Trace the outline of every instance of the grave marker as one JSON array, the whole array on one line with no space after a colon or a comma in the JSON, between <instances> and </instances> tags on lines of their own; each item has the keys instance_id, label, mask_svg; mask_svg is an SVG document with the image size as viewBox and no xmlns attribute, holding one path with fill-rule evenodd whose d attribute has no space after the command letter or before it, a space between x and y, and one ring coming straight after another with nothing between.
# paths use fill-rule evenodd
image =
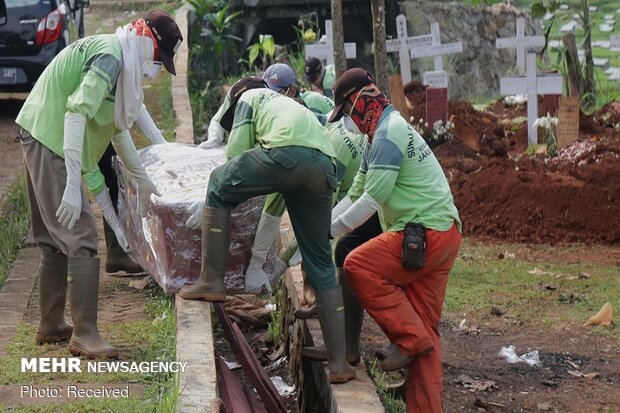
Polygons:
<instances>
[{"instance_id":1,"label":"grave marker","mask_svg":"<svg viewBox=\"0 0 620 413\"><path fill-rule=\"evenodd\" d=\"M406 19L404 15L401 14L396 17L397 35L397 39L391 39L386 41L387 53L398 52L399 54L400 73L403 85L411 82L411 74L410 57L409 46L407 43L408 38L407 33Z\"/></svg>"},{"instance_id":2,"label":"grave marker","mask_svg":"<svg viewBox=\"0 0 620 413\"><path fill-rule=\"evenodd\" d=\"M333 29L331 20L325 20L325 43L319 42L305 45L305 55L306 59L313 57L326 61L328 65L333 65L334 63ZM356 59L356 44L351 42L344 44L345 48L345 57L348 59Z\"/></svg>"},{"instance_id":3,"label":"grave marker","mask_svg":"<svg viewBox=\"0 0 620 413\"><path fill-rule=\"evenodd\" d=\"M435 122L439 120L445 123L448 109L448 88L429 88L426 89L426 119L425 119L429 129L432 129Z\"/></svg>"},{"instance_id":4,"label":"grave marker","mask_svg":"<svg viewBox=\"0 0 620 413\"><path fill-rule=\"evenodd\" d=\"M620 35L610 35L609 40L610 50L617 51L619 51L620 49Z\"/></svg>"},{"instance_id":5,"label":"grave marker","mask_svg":"<svg viewBox=\"0 0 620 413\"><path fill-rule=\"evenodd\" d=\"M560 101L557 131L557 148L560 149L575 141L579 138L579 108L580 98L577 96L571 96L569 97L561 97Z\"/></svg>"},{"instance_id":6,"label":"grave marker","mask_svg":"<svg viewBox=\"0 0 620 413\"><path fill-rule=\"evenodd\" d=\"M528 140L529 144L537 144L537 133L532 126L538 115L538 94L561 94L563 90L563 79L561 75L554 74L550 75L537 76L536 67L536 54L532 52L528 52L526 58L526 76L510 77L505 77L500 79L500 93L504 95L527 94Z\"/></svg>"},{"instance_id":7,"label":"grave marker","mask_svg":"<svg viewBox=\"0 0 620 413\"><path fill-rule=\"evenodd\" d=\"M431 43L429 46L426 42L427 36L420 36L420 40L424 37L425 42L419 42L411 46L411 57L415 58L434 57L434 67L436 71L443 71L443 56L445 55L461 53L464 50L461 42L446 43L441 44L440 29L438 22L433 22L431 25Z\"/></svg>"},{"instance_id":8,"label":"grave marker","mask_svg":"<svg viewBox=\"0 0 620 413\"><path fill-rule=\"evenodd\" d=\"M525 36L525 20L522 18L517 18L516 23L516 37L510 38L500 38L496 39L496 48L500 49L505 48L517 48L517 65L521 73L525 73L526 65L526 50L528 49L542 47L545 45L545 36Z\"/></svg>"}]
</instances>

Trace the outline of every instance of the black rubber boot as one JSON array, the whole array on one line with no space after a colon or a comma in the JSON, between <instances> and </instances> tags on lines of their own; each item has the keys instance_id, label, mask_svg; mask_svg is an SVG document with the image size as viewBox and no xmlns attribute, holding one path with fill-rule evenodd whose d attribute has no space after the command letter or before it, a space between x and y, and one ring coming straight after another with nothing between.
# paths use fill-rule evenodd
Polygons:
<instances>
[{"instance_id":1,"label":"black rubber boot","mask_svg":"<svg viewBox=\"0 0 620 413\"><path fill-rule=\"evenodd\" d=\"M301 308L296 309L293 314L294 314L294 316L300 319L308 319L317 318L318 316L318 312L316 307L316 303L315 303L310 306L305 306Z\"/></svg>"},{"instance_id":2,"label":"black rubber boot","mask_svg":"<svg viewBox=\"0 0 620 413\"><path fill-rule=\"evenodd\" d=\"M361 327L363 323L364 311L357 298L352 292L345 274L344 269L340 268L338 270L339 279L342 289L343 300L345 309L345 328L346 350L346 357L349 364L354 365L358 365L361 359L360 344ZM303 347L302 354L311 359L322 361L327 360L328 354L324 345L315 347Z\"/></svg>"},{"instance_id":3,"label":"black rubber boot","mask_svg":"<svg viewBox=\"0 0 620 413\"><path fill-rule=\"evenodd\" d=\"M69 345L69 350L73 356L83 356L90 359L105 358L117 358L119 355L118 351L100 336L97 328L98 306L98 294L100 270L100 259L96 257L68 257L68 276L71 311L74 327L73 333Z\"/></svg>"},{"instance_id":4,"label":"black rubber boot","mask_svg":"<svg viewBox=\"0 0 620 413\"><path fill-rule=\"evenodd\" d=\"M142 275L146 273L141 266L126 252L122 249L117 240L115 233L104 219L104 233L106 244L106 252L105 271L113 276L127 276Z\"/></svg>"},{"instance_id":5,"label":"black rubber boot","mask_svg":"<svg viewBox=\"0 0 620 413\"><path fill-rule=\"evenodd\" d=\"M328 356L329 380L330 383L345 383L355 378L356 374L354 369L348 363L346 357L345 326L344 309L341 287L339 286L333 288L316 292L316 301L322 333Z\"/></svg>"},{"instance_id":6,"label":"black rubber boot","mask_svg":"<svg viewBox=\"0 0 620 413\"><path fill-rule=\"evenodd\" d=\"M35 336L35 340L37 344L43 344L66 341L71 338L73 327L67 323L64 318L64 312L68 285L67 276L67 256L63 254L55 254L49 251L41 250L41 255L39 269L39 283L38 287L39 295L39 301L40 321Z\"/></svg>"},{"instance_id":7,"label":"black rubber boot","mask_svg":"<svg viewBox=\"0 0 620 413\"><path fill-rule=\"evenodd\" d=\"M230 218L231 214L230 210L207 207L205 207L203 212L202 233L202 255L201 272L198 280L192 285L186 285L180 290L179 294L182 298L191 300L200 299L215 302L221 302L225 301L226 295L224 277L229 254L230 232Z\"/></svg>"}]
</instances>

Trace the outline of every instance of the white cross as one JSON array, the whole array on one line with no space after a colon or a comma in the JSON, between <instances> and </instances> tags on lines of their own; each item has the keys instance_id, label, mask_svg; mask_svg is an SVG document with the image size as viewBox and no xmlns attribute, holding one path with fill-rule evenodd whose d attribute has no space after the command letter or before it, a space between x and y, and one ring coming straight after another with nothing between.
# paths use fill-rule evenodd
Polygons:
<instances>
[{"instance_id":1,"label":"white cross","mask_svg":"<svg viewBox=\"0 0 620 413\"><path fill-rule=\"evenodd\" d=\"M528 51L526 58L526 76L510 77L505 77L500 79L500 92L502 95L527 94L527 105L528 139L529 144L537 144L537 134L533 127L534 122L538 116L538 94L562 94L563 90L563 79L561 75L553 74L549 75L537 76L536 69L536 53Z\"/></svg>"},{"instance_id":2,"label":"white cross","mask_svg":"<svg viewBox=\"0 0 620 413\"><path fill-rule=\"evenodd\" d=\"M410 38L407 37L406 17L402 14L397 16L396 20L397 32L397 39L391 39L386 41L387 52L399 52L400 72L403 84L408 84L411 80L411 76L410 55L409 46L407 42Z\"/></svg>"},{"instance_id":3,"label":"white cross","mask_svg":"<svg viewBox=\"0 0 620 413\"><path fill-rule=\"evenodd\" d=\"M306 59L313 57L327 61L327 65L333 65L334 63L333 29L331 20L325 20L325 34L326 42L324 43L319 42L305 45L305 55ZM345 43L345 57L348 59L356 59L356 43Z\"/></svg>"},{"instance_id":4,"label":"white cross","mask_svg":"<svg viewBox=\"0 0 620 413\"><path fill-rule=\"evenodd\" d=\"M433 57L435 71L443 71L443 55L460 53L464 50L461 42L446 43L442 45L441 41L439 24L436 22L432 22L431 27L430 44L428 44L429 35L419 36L417 41L410 47L411 57L414 58Z\"/></svg>"},{"instance_id":5,"label":"white cross","mask_svg":"<svg viewBox=\"0 0 620 413\"><path fill-rule=\"evenodd\" d=\"M545 36L525 36L525 20L522 18L517 18L516 23L516 37L512 38L500 38L496 39L496 48L500 49L503 48L517 48L517 66L522 74L524 73L526 68L526 49L541 47L545 45Z\"/></svg>"}]
</instances>

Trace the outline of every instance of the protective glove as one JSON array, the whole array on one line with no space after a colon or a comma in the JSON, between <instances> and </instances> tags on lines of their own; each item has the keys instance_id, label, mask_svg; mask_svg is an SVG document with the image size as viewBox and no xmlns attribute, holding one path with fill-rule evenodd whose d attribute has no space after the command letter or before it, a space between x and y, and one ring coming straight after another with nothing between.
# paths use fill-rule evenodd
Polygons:
<instances>
[{"instance_id":1,"label":"protective glove","mask_svg":"<svg viewBox=\"0 0 620 413\"><path fill-rule=\"evenodd\" d=\"M146 137L150 140L153 145L164 143L168 143L163 136L161 130L158 129L149 113L144 104L142 104L136 120L136 123L138 127Z\"/></svg>"},{"instance_id":2,"label":"protective glove","mask_svg":"<svg viewBox=\"0 0 620 413\"><path fill-rule=\"evenodd\" d=\"M94 197L101 210L105 220L113 231L119 244L125 252L129 252L129 244L123 232L120 227L119 219L113 207L112 201L109 194L108 188L104 187L102 191Z\"/></svg>"},{"instance_id":3,"label":"protective glove","mask_svg":"<svg viewBox=\"0 0 620 413\"><path fill-rule=\"evenodd\" d=\"M221 126L219 122L214 119L211 119L208 129L207 133L208 137L206 141L197 146L201 149L208 149L213 147L220 146L224 144L224 136L225 130Z\"/></svg>"},{"instance_id":4,"label":"protective glove","mask_svg":"<svg viewBox=\"0 0 620 413\"><path fill-rule=\"evenodd\" d=\"M380 205L365 191L362 196L357 200L344 212L339 215L336 219L332 221L330 233L333 238L337 238L345 233L349 232L358 227L365 222L379 209Z\"/></svg>"},{"instance_id":5,"label":"protective glove","mask_svg":"<svg viewBox=\"0 0 620 413\"><path fill-rule=\"evenodd\" d=\"M195 229L200 229L202 224L203 212L205 205L205 200L203 199L193 203L188 209L187 211L192 215L186 220L185 225L190 228Z\"/></svg>"},{"instance_id":6,"label":"protective glove","mask_svg":"<svg viewBox=\"0 0 620 413\"><path fill-rule=\"evenodd\" d=\"M65 164L67 177L66 184L60 205L56 212L56 216L60 224L72 229L79 218L82 207L81 184L81 165L86 118L82 115L66 111L64 123L64 138L63 149L65 157Z\"/></svg>"},{"instance_id":7,"label":"protective glove","mask_svg":"<svg viewBox=\"0 0 620 413\"><path fill-rule=\"evenodd\" d=\"M116 135L112 139L112 143L118 155L123 162L127 170L133 177L137 184L138 212L141 217L146 217L151 196L153 194L161 196L156 187L149 177L139 159L138 154L128 131L126 130Z\"/></svg>"}]
</instances>

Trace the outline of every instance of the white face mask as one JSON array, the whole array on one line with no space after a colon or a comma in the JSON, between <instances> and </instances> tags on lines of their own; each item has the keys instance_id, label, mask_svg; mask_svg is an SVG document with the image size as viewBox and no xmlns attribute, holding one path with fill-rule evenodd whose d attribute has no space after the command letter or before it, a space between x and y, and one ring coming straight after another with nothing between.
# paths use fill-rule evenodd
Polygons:
<instances>
[{"instance_id":1,"label":"white face mask","mask_svg":"<svg viewBox=\"0 0 620 413\"><path fill-rule=\"evenodd\" d=\"M163 65L162 62L152 60L148 60L143 63L141 68L142 72L143 79L150 81L156 78L160 71Z\"/></svg>"},{"instance_id":2,"label":"white face mask","mask_svg":"<svg viewBox=\"0 0 620 413\"><path fill-rule=\"evenodd\" d=\"M351 118L351 117L347 115L343 115L343 124L345 129L351 133L362 135L364 135L363 134L355 123Z\"/></svg>"}]
</instances>

